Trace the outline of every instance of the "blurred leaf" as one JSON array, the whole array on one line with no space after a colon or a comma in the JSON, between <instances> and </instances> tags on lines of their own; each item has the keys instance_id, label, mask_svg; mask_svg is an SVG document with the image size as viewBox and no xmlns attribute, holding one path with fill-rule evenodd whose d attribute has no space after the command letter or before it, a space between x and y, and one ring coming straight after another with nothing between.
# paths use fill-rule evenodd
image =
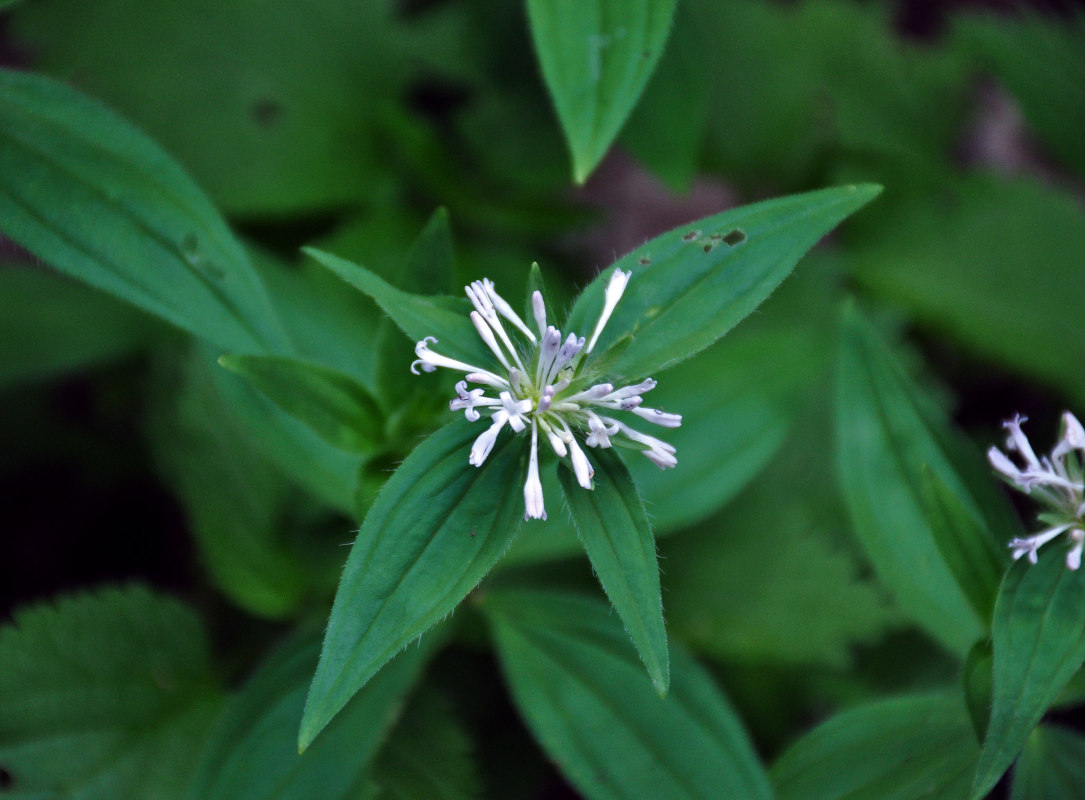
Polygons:
<instances>
[{"instance_id":1,"label":"blurred leaf","mask_svg":"<svg viewBox=\"0 0 1085 800\"><path fill-rule=\"evenodd\" d=\"M253 261L269 289L272 300L296 348L297 356L353 376L369 389L375 392L376 352L375 342L382 314L372 301L359 293L325 268L306 259L296 264L285 264L264 252L252 254Z\"/></svg>"},{"instance_id":2,"label":"blurred leaf","mask_svg":"<svg viewBox=\"0 0 1085 800\"><path fill-rule=\"evenodd\" d=\"M810 424L797 427L778 458L720 513L693 530L660 543L669 631L705 654L737 663L796 665L816 664L839 669L850 665L852 645L871 641L901 620L879 586L865 576L857 558L840 544L847 527L846 513L829 471L824 468L825 448Z\"/></svg>"},{"instance_id":3,"label":"blurred leaf","mask_svg":"<svg viewBox=\"0 0 1085 800\"><path fill-rule=\"evenodd\" d=\"M448 6L406 16L394 0L347 3L336 0L313 0L302 5L288 3L148 0L101 0L92 8L77 0L34 0L13 14L13 35L30 47L40 68L60 76L77 76L80 86L122 111L175 154L224 209L232 214L279 215L355 203L392 178L383 117L423 73L449 80L469 77L472 52L460 44L465 36L459 10Z\"/></svg>"},{"instance_id":4,"label":"blurred leaf","mask_svg":"<svg viewBox=\"0 0 1085 800\"><path fill-rule=\"evenodd\" d=\"M1054 725L1042 725L1034 729L1015 768L1010 799L1015 800L1073 800L1081 798L1085 785L1085 738L1078 732L1064 729Z\"/></svg>"},{"instance_id":5,"label":"blurred leaf","mask_svg":"<svg viewBox=\"0 0 1085 800\"><path fill-rule=\"evenodd\" d=\"M158 374L150 410L149 441L156 462L183 506L202 561L213 583L240 607L259 617L278 618L294 612L305 597L306 579L296 555L286 548L281 536L289 494L285 479L248 439L220 396L209 372L213 367L194 355L184 362L178 375Z\"/></svg>"},{"instance_id":6,"label":"blurred leaf","mask_svg":"<svg viewBox=\"0 0 1085 800\"><path fill-rule=\"evenodd\" d=\"M1085 574L1067 569L1059 552L1044 552L1035 566L1024 559L1016 561L1007 574L996 603L992 633L994 663L993 670L994 689L989 724L973 786L972 798L982 798L1020 753L1033 729L1056 699L1059 693L1085 660L1085 628L1082 624L1082 610L1085 606Z\"/></svg>"},{"instance_id":7,"label":"blurred leaf","mask_svg":"<svg viewBox=\"0 0 1085 800\"><path fill-rule=\"evenodd\" d=\"M515 534L522 510L523 455L510 436L501 436L480 468L467 464L470 445L481 431L460 419L431 435L403 461L376 499L361 528L346 564L329 620L320 662L309 692L298 741L303 750L351 698L397 652L449 614L495 564Z\"/></svg>"},{"instance_id":8,"label":"blurred leaf","mask_svg":"<svg viewBox=\"0 0 1085 800\"><path fill-rule=\"evenodd\" d=\"M307 684L318 659L320 630L311 625L275 650L228 703L219 722L209 738L186 795L189 800L309 800L316 793L324 800L356 798L358 785L387 732L401 712L404 697L412 687L441 637L429 636L422 645L406 648L380 675L352 698L318 742L300 755L296 747L295 726L302 712Z\"/></svg>"},{"instance_id":9,"label":"blurred leaf","mask_svg":"<svg viewBox=\"0 0 1085 800\"><path fill-rule=\"evenodd\" d=\"M933 694L883 700L837 714L793 744L773 765L770 774L780 800L918 800L922 798L950 800L967 797L969 778L979 751L960 696Z\"/></svg>"},{"instance_id":10,"label":"blurred leaf","mask_svg":"<svg viewBox=\"0 0 1085 800\"><path fill-rule=\"evenodd\" d=\"M660 696L666 694L669 683L667 638L663 620L659 576L654 537L639 494L625 465L618 454L599 448L592 455L594 488L588 491L580 487L570 469L562 462L559 466L559 476L573 521L601 584L634 644Z\"/></svg>"},{"instance_id":11,"label":"blurred leaf","mask_svg":"<svg viewBox=\"0 0 1085 800\"><path fill-rule=\"evenodd\" d=\"M1085 282L1080 280L1081 253L1085 252L1085 213L1077 196L1051 188L1031 179L1012 180L976 174L946 185L941 196L924 195L921 201L889 197L876 213L852 228L857 280L876 297L906 310L917 319L997 362L1069 393L1085 403L1085 373L1066 365L1085 362L1085 336L1081 335L1080 313L1085 304Z\"/></svg>"},{"instance_id":12,"label":"blurred leaf","mask_svg":"<svg viewBox=\"0 0 1085 800\"><path fill-rule=\"evenodd\" d=\"M203 193L160 148L109 110L60 83L26 73L0 71L0 210L4 234L59 270L129 302L225 349L239 351L286 350L289 346L263 287L241 247Z\"/></svg>"},{"instance_id":13,"label":"blurred leaf","mask_svg":"<svg viewBox=\"0 0 1085 800\"><path fill-rule=\"evenodd\" d=\"M968 710L978 741L982 742L985 738L992 703L993 685L993 654L990 640L984 639L976 643L969 652L963 665L962 680Z\"/></svg>"},{"instance_id":14,"label":"blurred leaf","mask_svg":"<svg viewBox=\"0 0 1085 800\"><path fill-rule=\"evenodd\" d=\"M771 200L729 210L685 225L652 240L615 262L583 291L574 306L564 329L589 336L603 306L605 285L616 268L634 273L599 342L597 352L600 356L625 335L633 335L633 342L618 356L613 370L616 375L634 377L649 375L689 357L710 345L761 304L821 237L879 193L880 187L866 185L838 187Z\"/></svg>"},{"instance_id":15,"label":"blurred leaf","mask_svg":"<svg viewBox=\"0 0 1085 800\"><path fill-rule=\"evenodd\" d=\"M1081 177L1085 177L1085 140L1080 133L1085 127L1085 49L1081 44L1085 36L1085 15L1079 9L1070 17L1049 18L1029 12L1015 18L981 17L974 15L959 15L955 23L955 34L961 45L1012 92L1031 127L1053 155Z\"/></svg>"},{"instance_id":16,"label":"blurred leaf","mask_svg":"<svg viewBox=\"0 0 1085 800\"><path fill-rule=\"evenodd\" d=\"M526 0L535 48L549 92L566 137L572 157L574 180L582 184L608 150L640 96L665 46L677 0Z\"/></svg>"},{"instance_id":17,"label":"blurred leaf","mask_svg":"<svg viewBox=\"0 0 1085 800\"><path fill-rule=\"evenodd\" d=\"M650 397L651 405L683 414L683 427L667 430L663 438L677 448L678 467L663 471L643 457L630 455L630 469L642 493L657 535L676 530L710 515L741 490L781 448L790 424L790 416L781 397L782 387L818 357L808 352L811 361L795 365L791 355L799 355L795 343L779 331L761 330L762 336L731 337L668 371ZM818 341L808 338L804 343L816 345Z\"/></svg>"},{"instance_id":18,"label":"blurred leaf","mask_svg":"<svg viewBox=\"0 0 1085 800\"><path fill-rule=\"evenodd\" d=\"M363 454L373 452L384 440L384 416L376 402L366 389L348 375L311 363L277 356L226 355L219 358L219 363L227 369L241 376L266 395L282 409L306 425L326 442L340 449Z\"/></svg>"},{"instance_id":19,"label":"blurred leaf","mask_svg":"<svg viewBox=\"0 0 1085 800\"><path fill-rule=\"evenodd\" d=\"M51 377L94 366L129 355L160 337L162 332L152 319L129 306L82 285L42 270L0 266L0 386Z\"/></svg>"},{"instance_id":20,"label":"blurred leaf","mask_svg":"<svg viewBox=\"0 0 1085 800\"><path fill-rule=\"evenodd\" d=\"M447 210L439 208L433 214L412 245L405 258L394 258L396 268L385 270L389 282L399 289L421 295L449 295L459 293L455 287L456 280L455 257ZM382 319L375 346L377 366L377 384L380 396L386 399L392 418L411 402L407 399L433 392L427 381L419 382L409 368L414 360L413 344L398 330L392 319Z\"/></svg>"},{"instance_id":21,"label":"blurred leaf","mask_svg":"<svg viewBox=\"0 0 1085 800\"><path fill-rule=\"evenodd\" d=\"M456 285L455 255L448 213L445 208L437 208L411 247L400 272L401 282L398 288L415 293L425 295L454 294L458 291Z\"/></svg>"},{"instance_id":22,"label":"blurred leaf","mask_svg":"<svg viewBox=\"0 0 1085 800\"><path fill-rule=\"evenodd\" d=\"M374 796L380 800L470 800L479 796L479 778L470 754L470 743L462 726L453 714L445 697L433 689L423 686L412 697L398 724L390 732L371 770L373 782L380 788Z\"/></svg>"},{"instance_id":23,"label":"blurred leaf","mask_svg":"<svg viewBox=\"0 0 1085 800\"><path fill-rule=\"evenodd\" d=\"M770 798L768 781L738 717L707 673L679 647L671 646L671 690L665 700L654 692L628 639L605 603L584 597L547 592L509 591L486 594L481 605L494 627L500 659L517 705L547 753L579 791L592 800L619 798Z\"/></svg>"},{"instance_id":24,"label":"blurred leaf","mask_svg":"<svg viewBox=\"0 0 1085 800\"><path fill-rule=\"evenodd\" d=\"M783 4L746 0L691 0L683 4L693 18L702 43L696 48L704 73L719 77L711 82L706 160L710 169L762 192L765 185L796 189L823 180L826 161L876 158L877 172L864 168L863 175L883 179L890 186L919 175L941 179L938 168L950 160L967 107L968 77L955 50L903 40L896 31L889 4L812 0Z\"/></svg>"},{"instance_id":25,"label":"blurred leaf","mask_svg":"<svg viewBox=\"0 0 1085 800\"><path fill-rule=\"evenodd\" d=\"M709 74L704 68L705 53L703 39L685 5L678 5L669 43L641 99L621 133L620 142L629 149L637 159L663 180L672 191L685 194L700 166L700 157L706 133L706 121L709 109Z\"/></svg>"},{"instance_id":26,"label":"blurred leaf","mask_svg":"<svg viewBox=\"0 0 1085 800\"><path fill-rule=\"evenodd\" d=\"M988 486L985 494L977 494L986 483L969 479L969 473L987 475L977 455L955 438L937 407L913 384L893 352L852 304L844 316L837 381L836 464L855 530L882 581L894 592L902 607L952 651L962 653L987 630L987 617L978 613L968 598L986 596L989 586L962 586L963 581L998 579L994 568L965 569L958 558L948 564L944 552L954 551L950 545L939 546L939 536L966 535L977 539L957 546L956 553L987 553L988 560L998 563L991 527L975 525L935 534L925 512L922 474L927 470L942 484L943 498L948 493L973 518L997 499Z\"/></svg>"},{"instance_id":27,"label":"blurred leaf","mask_svg":"<svg viewBox=\"0 0 1085 800\"><path fill-rule=\"evenodd\" d=\"M398 289L363 267L331 254L312 248L304 248L304 252L346 281L375 300L409 338L417 341L434 336L440 344L440 352L450 357L465 360L469 363L488 363L493 357L483 344L469 318L470 307L466 298L417 295Z\"/></svg>"},{"instance_id":28,"label":"blurred leaf","mask_svg":"<svg viewBox=\"0 0 1085 800\"><path fill-rule=\"evenodd\" d=\"M349 514L353 513L355 484L360 457L334 447L323 440L307 426L282 410L241 378L220 367L217 362L217 354L203 347L198 352L222 401L229 409L245 437L253 445L280 470L313 495L334 508Z\"/></svg>"},{"instance_id":29,"label":"blurred leaf","mask_svg":"<svg viewBox=\"0 0 1085 800\"><path fill-rule=\"evenodd\" d=\"M0 628L0 762L22 796L63 797L110 800L123 797L179 798L222 698L210 670L206 638L199 619L185 606L138 586L72 595L15 612L13 623Z\"/></svg>"}]
</instances>

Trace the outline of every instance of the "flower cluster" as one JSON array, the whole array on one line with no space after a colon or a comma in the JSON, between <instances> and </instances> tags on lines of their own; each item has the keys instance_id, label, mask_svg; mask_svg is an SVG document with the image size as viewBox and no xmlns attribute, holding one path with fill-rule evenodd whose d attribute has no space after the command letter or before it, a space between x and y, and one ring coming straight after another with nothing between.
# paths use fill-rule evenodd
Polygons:
<instances>
[{"instance_id":1,"label":"flower cluster","mask_svg":"<svg viewBox=\"0 0 1085 800\"><path fill-rule=\"evenodd\" d=\"M988 458L993 467L1017 488L1034 497L1047 509L1039 518L1049 527L1034 536L1014 539L1009 543L1015 560L1026 554L1032 563L1037 563L1037 552L1040 547L1067 531L1072 544L1066 558L1067 567L1074 571L1080 567L1085 536L1085 504L1083 474L1085 459L1085 429L1073 414L1065 412L1062 419L1062 434L1049 455L1037 457L1020 425L1028 419L1019 415L1003 424L1008 433L1005 449L1017 455L1021 468L997 447L989 448Z\"/></svg>"},{"instance_id":2,"label":"flower cluster","mask_svg":"<svg viewBox=\"0 0 1085 800\"><path fill-rule=\"evenodd\" d=\"M543 436L559 459L568 457L579 485L591 490L594 471L576 436L588 447L609 448L615 443L636 448L661 469L676 466L675 448L661 440L635 430L613 415L617 411L627 412L669 429L681 425L682 416L642 406L642 395L657 386L650 377L636 384L618 387L601 380L588 359L624 291L632 273L615 269L605 290L604 307L590 339L562 332L547 322L545 302L538 290L530 297L537 335L495 290L492 281L484 279L464 288L474 308L469 317L496 360L492 370L442 356L429 347L438 341L430 336L417 343L411 370L431 372L440 367L463 371L466 379L456 383L456 397L450 403L451 410L462 410L472 423L488 412L492 424L472 444L468 462L481 467L506 424L515 434L530 430L529 470L524 489L525 518L546 519L538 462L538 442ZM511 324L513 337L506 331L502 318Z\"/></svg>"}]
</instances>

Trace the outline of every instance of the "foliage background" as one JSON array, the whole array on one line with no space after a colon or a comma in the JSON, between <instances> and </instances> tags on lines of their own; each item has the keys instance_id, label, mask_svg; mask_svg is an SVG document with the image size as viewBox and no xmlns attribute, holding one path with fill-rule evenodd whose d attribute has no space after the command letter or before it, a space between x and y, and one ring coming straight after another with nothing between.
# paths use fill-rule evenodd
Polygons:
<instances>
[{"instance_id":1,"label":"foliage background","mask_svg":"<svg viewBox=\"0 0 1085 800\"><path fill-rule=\"evenodd\" d=\"M565 143L535 60L524 5L496 0L362 3L204 2L26 0L3 12L4 65L49 74L106 103L163 146L203 188L242 238L274 297L306 295L358 344L326 346L320 324L287 305L278 308L313 359L363 378L377 373L372 342L390 338L373 306L299 255L311 243L393 277L436 207L448 209L459 282L487 274L517 297L530 261L540 261L566 300L598 270L650 236L728 205L850 181L882 182L886 193L809 257L762 310L659 390L664 406L713 420L709 441L679 447L700 470L713 470L712 489L684 492L682 469L667 475L655 502L669 633L698 654L730 696L767 764L818 720L894 693L957 685L960 665L894 601L863 547L837 473L833 424L841 305L851 296L942 414L984 447L1012 411L1028 412L1038 441L1050 440L1061 408L1085 409L1082 254L1085 250L1085 18L1069 4L1018 5L680 0L668 48L611 153L583 186L573 186ZM319 490L283 470L216 394L214 372L184 334L112 298L56 275L24 250L0 239L0 502L7 532L0 567L0 606L4 611L76 590L136 580L189 601L208 631L211 669L218 692L240 681L294 622L327 607L355 522ZM437 695L428 725L475 754L471 777L490 797L575 797L532 739L506 695L479 616L468 608L421 690ZM597 591L588 566L561 537L523 532L492 586L541 584ZM1081 730L1080 712L1070 710L1048 734L1057 750L1065 731ZM392 450L371 461L368 474L377 482L406 453Z\"/></svg>"}]
</instances>

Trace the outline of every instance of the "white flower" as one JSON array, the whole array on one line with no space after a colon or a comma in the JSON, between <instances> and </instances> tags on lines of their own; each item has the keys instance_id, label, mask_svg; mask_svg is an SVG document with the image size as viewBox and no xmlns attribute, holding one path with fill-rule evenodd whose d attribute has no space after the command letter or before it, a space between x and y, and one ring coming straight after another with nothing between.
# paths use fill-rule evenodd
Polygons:
<instances>
[{"instance_id":1,"label":"white flower","mask_svg":"<svg viewBox=\"0 0 1085 800\"><path fill-rule=\"evenodd\" d=\"M682 416L659 409L642 407L643 395L657 386L650 377L638 383L616 388L593 369L589 356L625 290L632 273L615 269L606 287L603 308L590 340L571 332L566 335L547 322L544 300L538 290L532 294L531 305L537 332L532 330L497 292L489 278L474 282L464 289L474 308L469 315L480 337L494 355L493 370L445 357L429 348L438 341L430 336L417 343L411 370L417 375L441 367L464 372L464 379L455 384L456 396L450 403L451 411L463 410L468 421L476 422L487 412L492 424L476 438L469 455L469 464L477 467L483 465L505 424L516 434L531 429L528 474L524 488L525 518L547 519L538 468L540 430L558 459L568 457L579 485L591 490L594 470L577 437L589 448L607 448L617 444L637 449L661 469L676 466L675 448L661 440L634 430L611 414L626 411L664 428L680 427ZM501 320L511 323L512 337ZM496 397L486 395L487 388L495 390Z\"/></svg>"},{"instance_id":2,"label":"white flower","mask_svg":"<svg viewBox=\"0 0 1085 800\"><path fill-rule=\"evenodd\" d=\"M1046 509L1041 518L1050 525L1047 529L1030 537L1013 539L1009 544L1015 560L1026 555L1031 563L1036 563L1039 548L1068 530L1072 545L1066 556L1067 567L1075 571L1080 567L1085 536L1085 484L1083 480L1083 465L1085 461L1085 430L1073 414L1065 412L1062 419L1062 434L1049 455L1037 457L1020 425L1028 419L1017 415L1003 424L1007 431L1006 450L1017 454L1021 467L998 448L992 446L987 453L990 464L1018 489L1036 498Z\"/></svg>"}]
</instances>

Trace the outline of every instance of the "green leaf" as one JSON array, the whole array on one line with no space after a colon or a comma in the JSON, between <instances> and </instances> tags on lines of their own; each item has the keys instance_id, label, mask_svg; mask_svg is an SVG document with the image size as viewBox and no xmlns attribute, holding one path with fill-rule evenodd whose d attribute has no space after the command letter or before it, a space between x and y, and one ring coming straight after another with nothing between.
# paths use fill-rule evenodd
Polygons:
<instances>
[{"instance_id":1,"label":"green leaf","mask_svg":"<svg viewBox=\"0 0 1085 800\"><path fill-rule=\"evenodd\" d=\"M396 288L365 268L331 254L312 248L303 248L304 252L346 281L374 299L409 338L418 341L431 336L438 340L440 353L474 364L487 364L493 357L485 348L469 318L470 308L466 299L412 294Z\"/></svg>"},{"instance_id":2,"label":"green leaf","mask_svg":"<svg viewBox=\"0 0 1085 800\"><path fill-rule=\"evenodd\" d=\"M296 348L294 355L304 360L320 364L352 376L372 391L376 391L376 347L372 345L384 316L373 302L324 268L308 259L303 259L298 263L286 263L264 252L252 252L252 260L269 289L272 301Z\"/></svg>"},{"instance_id":3,"label":"green leaf","mask_svg":"<svg viewBox=\"0 0 1085 800\"><path fill-rule=\"evenodd\" d=\"M545 81L559 118L572 156L574 177L577 183L583 183L607 151L639 98L665 46L677 0L528 0L527 5L533 40Z\"/></svg>"},{"instance_id":4,"label":"green leaf","mask_svg":"<svg viewBox=\"0 0 1085 800\"><path fill-rule=\"evenodd\" d=\"M384 437L384 415L376 402L365 388L348 375L314 364L284 357L230 355L220 357L219 364L246 379L285 411L306 425L329 444L349 452L370 453L382 444Z\"/></svg>"},{"instance_id":5,"label":"green leaf","mask_svg":"<svg viewBox=\"0 0 1085 800\"><path fill-rule=\"evenodd\" d=\"M982 595L987 587L962 588L961 580L986 576L987 572L955 575L945 558L925 514L922 474L928 468L957 499L971 509L982 508L958 466L968 452L964 445L952 439L944 419L931 402L914 386L890 349L850 304L844 316L836 390L836 456L838 472L855 531L884 584L892 590L902 607L949 649L963 654L986 630L986 621L969 602L969 595ZM972 528L952 531L952 535L990 536L988 529ZM960 545L959 552L971 552L986 547L980 541Z\"/></svg>"},{"instance_id":6,"label":"green leaf","mask_svg":"<svg viewBox=\"0 0 1085 800\"><path fill-rule=\"evenodd\" d=\"M515 700L540 744L577 789L591 800L612 800L616 798L769 798L771 794L766 777L739 719L708 674L678 646L671 646L671 688L666 699L660 698L643 676L643 669L623 630L606 603L578 595L511 590L486 594L481 604L494 629L500 658Z\"/></svg>"},{"instance_id":7,"label":"green leaf","mask_svg":"<svg viewBox=\"0 0 1085 800\"><path fill-rule=\"evenodd\" d=\"M361 457L332 446L314 433L312 429L285 412L240 377L217 365L217 354L206 348L198 349L200 359L204 360L212 381L222 401L227 405L244 436L280 470L313 495L335 508L353 514L355 482Z\"/></svg>"},{"instance_id":8,"label":"green leaf","mask_svg":"<svg viewBox=\"0 0 1085 800\"><path fill-rule=\"evenodd\" d=\"M697 353L715 341L761 304L821 237L880 192L880 186L865 185L840 187L770 200L730 210L693 222L653 239L617 261L613 267L634 273L596 348L599 355L623 337L633 335L633 341L616 360L613 370L617 376L639 377L649 375ZM589 336L603 307L604 286L614 272L609 268L582 292L570 315L565 328Z\"/></svg>"},{"instance_id":9,"label":"green leaf","mask_svg":"<svg viewBox=\"0 0 1085 800\"><path fill-rule=\"evenodd\" d=\"M996 603L992 633L993 657L993 697L989 724L973 786L972 798L981 798L992 787L1021 751L1034 727L1056 699L1059 693L1085 660L1085 628L1082 624L1082 610L1085 606L1085 574L1067 569L1061 553L1042 552L1038 564L1032 565L1025 559L1015 562L1006 576Z\"/></svg>"},{"instance_id":10,"label":"green leaf","mask_svg":"<svg viewBox=\"0 0 1085 800\"><path fill-rule=\"evenodd\" d=\"M646 666L654 686L661 696L666 694L669 683L669 662L654 538L638 490L621 458L612 452L598 448L591 456L595 469L593 490L586 490L580 487L570 469L561 462L559 476L573 520L595 572Z\"/></svg>"},{"instance_id":11,"label":"green leaf","mask_svg":"<svg viewBox=\"0 0 1085 800\"><path fill-rule=\"evenodd\" d=\"M882 588L864 573L867 567L841 543L847 528L847 514L829 471L811 468L825 457L823 413L816 420L798 424L781 455L719 514L681 535L660 541L666 616L670 633L702 653L732 663L796 666L815 665L841 670L852 664L855 645L872 643L900 622L900 612L890 606Z\"/></svg>"},{"instance_id":12,"label":"green leaf","mask_svg":"<svg viewBox=\"0 0 1085 800\"><path fill-rule=\"evenodd\" d=\"M671 369L649 396L652 406L682 413L683 425L666 431L662 437L677 449L679 464L675 469L662 470L640 455L629 455L629 466L649 510L656 535L673 531L708 517L736 495L780 451L790 426L790 416L781 397L783 386L820 357L809 346L818 342L809 338L800 344L779 331L761 329L758 336L728 339ZM798 369L792 369L793 357L805 358Z\"/></svg>"},{"instance_id":13,"label":"green leaf","mask_svg":"<svg viewBox=\"0 0 1085 800\"><path fill-rule=\"evenodd\" d=\"M287 217L298 212L320 213L369 201L393 175L402 176L403 168L389 152L388 109L402 103L421 76L455 82L466 80L476 57L468 48L461 9L431 8L404 15L396 0L374 0L355 6L335 0L315 0L305 5L163 0L101 0L94 8L73 2L25 2L12 16L11 35L34 55L34 65L56 76L78 76L80 86L135 121L186 165L221 207L233 215L270 220Z\"/></svg>"},{"instance_id":14,"label":"green leaf","mask_svg":"<svg viewBox=\"0 0 1085 800\"><path fill-rule=\"evenodd\" d=\"M780 800L914 800L939 798L949 800L966 796L969 777L979 751L960 696L933 694L883 700L836 715L793 744L773 765L770 774Z\"/></svg>"},{"instance_id":15,"label":"green leaf","mask_svg":"<svg viewBox=\"0 0 1085 800\"><path fill-rule=\"evenodd\" d=\"M4 234L61 271L162 318L225 349L237 351L287 350L289 346L264 289L241 247L203 193L161 149L109 110L63 85L33 74L0 71L0 212Z\"/></svg>"},{"instance_id":16,"label":"green leaf","mask_svg":"<svg viewBox=\"0 0 1085 800\"><path fill-rule=\"evenodd\" d=\"M188 608L139 586L80 594L15 612L13 623L0 630L0 761L20 793L107 800L123 797L177 798L186 784L201 745L222 700L210 670L206 637L199 620Z\"/></svg>"},{"instance_id":17,"label":"green leaf","mask_svg":"<svg viewBox=\"0 0 1085 800\"><path fill-rule=\"evenodd\" d=\"M1052 800L1080 797L1085 781L1085 738L1080 733L1051 725L1040 725L1033 731L1015 768L1010 798L1014 800Z\"/></svg>"},{"instance_id":18,"label":"green leaf","mask_svg":"<svg viewBox=\"0 0 1085 800\"><path fill-rule=\"evenodd\" d=\"M1076 195L1032 178L1009 179L992 175L973 175L945 185L936 201L928 191L917 197L888 197L875 214L866 215L852 227L853 241L849 243L857 281L876 298L905 310L918 322L1004 366L1066 392L1085 404L1085 372L1066 366L1085 362L1085 337L1081 336L1080 313L1085 304L1085 282L1080 280L1081 253L1085 251L1085 211Z\"/></svg>"},{"instance_id":19,"label":"green leaf","mask_svg":"<svg viewBox=\"0 0 1085 800\"><path fill-rule=\"evenodd\" d=\"M985 739L992 701L993 687L993 656L991 642L985 639L976 643L966 657L962 672L962 680L966 702L977 740L981 742Z\"/></svg>"},{"instance_id":20,"label":"green leaf","mask_svg":"<svg viewBox=\"0 0 1085 800\"><path fill-rule=\"evenodd\" d=\"M401 282L399 288L421 295L450 295L457 291L454 247L447 209L442 207L435 211L407 254L404 266L400 272Z\"/></svg>"},{"instance_id":21,"label":"green leaf","mask_svg":"<svg viewBox=\"0 0 1085 800\"><path fill-rule=\"evenodd\" d=\"M372 780L379 788L378 800L470 800L479 796L479 780L475 766L470 757L470 743L461 723L453 714L447 699L440 692L423 685L412 697L399 722L389 735L372 767Z\"/></svg>"},{"instance_id":22,"label":"green leaf","mask_svg":"<svg viewBox=\"0 0 1085 800\"><path fill-rule=\"evenodd\" d=\"M921 497L929 525L940 553L979 617L984 620L988 619L993 611L996 595L1009 559L1005 549L998 547L986 527L981 515L929 467L924 466L921 477Z\"/></svg>"},{"instance_id":23,"label":"green leaf","mask_svg":"<svg viewBox=\"0 0 1085 800\"><path fill-rule=\"evenodd\" d=\"M320 630L310 625L272 653L227 705L219 723L210 736L187 793L188 800L307 800L316 791L327 800L347 800L356 796L356 788L390 728L400 714L405 695L415 683L440 637L427 637L424 645L407 648L372 682L354 696L316 744L299 755L293 729L303 709L307 682L318 659Z\"/></svg>"},{"instance_id":24,"label":"green leaf","mask_svg":"<svg viewBox=\"0 0 1085 800\"><path fill-rule=\"evenodd\" d=\"M425 296L453 294L456 275L453 244L446 210L440 207L432 216L411 247L404 262L397 253L387 260L396 264L396 270L386 269L387 279L397 288ZM425 381L420 383L409 368L415 358L413 344L403 336L391 319L385 318L381 320L373 347L377 364L377 393L388 405L389 417L396 418L410 403L410 399L432 391Z\"/></svg>"},{"instance_id":25,"label":"green leaf","mask_svg":"<svg viewBox=\"0 0 1085 800\"><path fill-rule=\"evenodd\" d=\"M151 318L128 306L85 286L42 270L0 266L0 385L4 385L46 378L96 366L131 354L161 337L162 329Z\"/></svg>"},{"instance_id":26,"label":"green leaf","mask_svg":"<svg viewBox=\"0 0 1085 800\"><path fill-rule=\"evenodd\" d=\"M969 110L970 86L967 67L956 48L930 46L899 35L892 6L884 4L805 0L801 3L719 2L715 0L687 0L681 7L692 15L699 40L693 47L703 73L712 76L708 115L709 134L701 161L712 171L743 187L806 186L824 174L827 163L858 162L856 174L884 179L887 186L926 174L944 183L945 172Z\"/></svg>"},{"instance_id":27,"label":"green leaf","mask_svg":"<svg viewBox=\"0 0 1085 800\"><path fill-rule=\"evenodd\" d=\"M430 436L411 453L380 492L363 524L346 563L329 621L320 661L309 694L298 740L303 750L346 703L394 654L450 613L498 561L514 535L523 509L522 487L524 467L521 444L508 434L501 436L481 468L468 465L470 444L484 429L459 419Z\"/></svg>"},{"instance_id":28,"label":"green leaf","mask_svg":"<svg viewBox=\"0 0 1085 800\"><path fill-rule=\"evenodd\" d=\"M282 529L290 496L285 478L247 437L216 388L210 370L221 371L194 354L185 359L174 375L161 368L153 375L148 431L151 451L162 474L183 507L202 562L212 582L236 604L257 617L280 618L294 613L305 597L306 579L297 556L285 546Z\"/></svg>"}]
</instances>

